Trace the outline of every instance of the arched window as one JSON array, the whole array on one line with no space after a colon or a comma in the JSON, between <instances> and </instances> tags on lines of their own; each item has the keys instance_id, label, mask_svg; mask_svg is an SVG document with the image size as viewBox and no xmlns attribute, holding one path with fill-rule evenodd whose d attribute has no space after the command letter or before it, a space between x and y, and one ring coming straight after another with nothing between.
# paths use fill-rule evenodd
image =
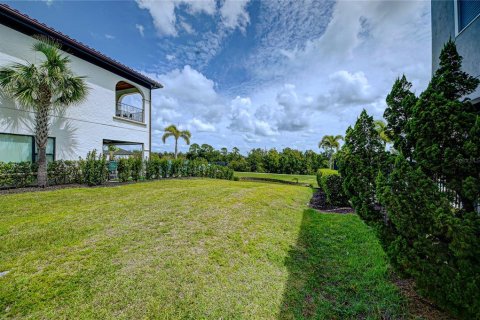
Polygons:
<instances>
[{"instance_id":1,"label":"arched window","mask_svg":"<svg viewBox=\"0 0 480 320\"><path fill-rule=\"evenodd\" d=\"M116 84L116 116L121 118L144 123L144 98L140 90L135 87L129 83L121 81Z\"/></svg>"}]
</instances>

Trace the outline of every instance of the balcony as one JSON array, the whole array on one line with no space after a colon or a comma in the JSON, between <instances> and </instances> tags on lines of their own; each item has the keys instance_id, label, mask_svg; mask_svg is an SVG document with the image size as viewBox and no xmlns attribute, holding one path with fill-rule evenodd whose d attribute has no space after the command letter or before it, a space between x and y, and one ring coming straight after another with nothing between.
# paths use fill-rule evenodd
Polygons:
<instances>
[{"instance_id":1,"label":"balcony","mask_svg":"<svg viewBox=\"0 0 480 320\"><path fill-rule=\"evenodd\" d=\"M144 123L144 112L142 108L135 107L124 103L117 103L116 112L116 117L122 118L142 123Z\"/></svg>"}]
</instances>

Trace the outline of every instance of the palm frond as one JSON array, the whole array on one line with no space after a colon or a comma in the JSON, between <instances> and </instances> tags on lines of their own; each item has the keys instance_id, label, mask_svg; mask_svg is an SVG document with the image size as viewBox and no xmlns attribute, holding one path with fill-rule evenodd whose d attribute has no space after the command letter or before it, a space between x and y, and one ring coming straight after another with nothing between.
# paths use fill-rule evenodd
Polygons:
<instances>
[{"instance_id":1,"label":"palm frond","mask_svg":"<svg viewBox=\"0 0 480 320\"><path fill-rule=\"evenodd\" d=\"M180 132L180 137L184 139L187 145L191 144L190 143L191 134L190 131L186 130Z\"/></svg>"},{"instance_id":2,"label":"palm frond","mask_svg":"<svg viewBox=\"0 0 480 320\"><path fill-rule=\"evenodd\" d=\"M167 139L170 137L175 136L172 132L167 132L162 136L162 140L165 145Z\"/></svg>"}]
</instances>

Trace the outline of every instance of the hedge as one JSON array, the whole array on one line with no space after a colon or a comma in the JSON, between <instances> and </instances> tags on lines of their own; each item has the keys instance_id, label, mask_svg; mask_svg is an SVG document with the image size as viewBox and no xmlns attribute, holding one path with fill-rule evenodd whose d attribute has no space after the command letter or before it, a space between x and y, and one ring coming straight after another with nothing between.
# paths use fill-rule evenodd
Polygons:
<instances>
[{"instance_id":1,"label":"hedge","mask_svg":"<svg viewBox=\"0 0 480 320\"><path fill-rule=\"evenodd\" d=\"M343 179L336 170L330 169L319 169L316 176L318 185L326 195L327 204L334 206L349 206L348 199L343 189Z\"/></svg>"},{"instance_id":2,"label":"hedge","mask_svg":"<svg viewBox=\"0 0 480 320\"><path fill-rule=\"evenodd\" d=\"M120 159L117 166L118 178L121 182L159 179L163 178L186 177L204 177L220 179L233 180L234 171L227 167L217 165L209 164L204 160L185 160L181 159L171 160L163 158L153 157L149 160L143 160L137 157L133 157L128 159ZM76 161L69 161L59 160L49 162L47 170L48 175L49 185L84 184L91 186L105 184L108 180L108 162L105 155L98 155L95 150L88 153L86 159L80 159ZM8 163L0 162L0 188L18 188L34 186L36 182L37 166L35 163L26 162L16 163Z\"/></svg>"}]
</instances>

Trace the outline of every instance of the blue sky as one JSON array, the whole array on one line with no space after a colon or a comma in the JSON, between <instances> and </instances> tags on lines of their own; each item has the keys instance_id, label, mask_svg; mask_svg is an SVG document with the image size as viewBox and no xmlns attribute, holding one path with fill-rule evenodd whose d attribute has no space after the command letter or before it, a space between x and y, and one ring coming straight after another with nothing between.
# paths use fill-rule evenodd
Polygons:
<instances>
[{"instance_id":1,"label":"blue sky","mask_svg":"<svg viewBox=\"0 0 480 320\"><path fill-rule=\"evenodd\" d=\"M107 1L53 1L20 1L6 2L11 6L50 26L163 83L166 88L154 91L153 100L153 151L172 150L172 143L161 144L162 128L171 123L192 131L192 142L210 144L217 148L238 146L244 153L254 147L281 149L285 147L317 150L318 142L324 134L343 134L348 126L353 124L363 107L377 118L381 118L385 105L385 97L396 77L405 73L418 93L425 88L431 73L430 1L310 1L292 0L286 1L221 0ZM181 151L189 148L182 145Z\"/></svg>"}]
</instances>

